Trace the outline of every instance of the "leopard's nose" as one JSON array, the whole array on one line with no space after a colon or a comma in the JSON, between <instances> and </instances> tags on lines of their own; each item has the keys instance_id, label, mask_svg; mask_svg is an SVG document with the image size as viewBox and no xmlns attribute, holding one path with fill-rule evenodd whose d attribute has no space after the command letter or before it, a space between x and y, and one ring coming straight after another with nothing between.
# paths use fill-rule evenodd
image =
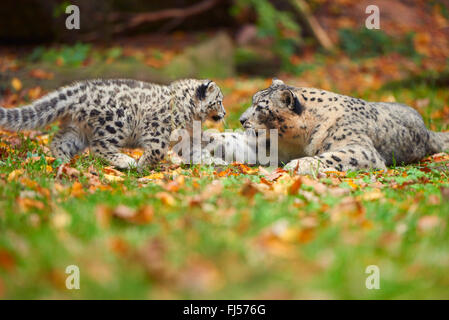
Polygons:
<instances>
[{"instance_id":1,"label":"leopard's nose","mask_svg":"<svg viewBox=\"0 0 449 320\"><path fill-rule=\"evenodd\" d=\"M242 116L242 118L241 116L239 120L241 124L243 127L245 123L248 119L247 118Z\"/></svg>"}]
</instances>

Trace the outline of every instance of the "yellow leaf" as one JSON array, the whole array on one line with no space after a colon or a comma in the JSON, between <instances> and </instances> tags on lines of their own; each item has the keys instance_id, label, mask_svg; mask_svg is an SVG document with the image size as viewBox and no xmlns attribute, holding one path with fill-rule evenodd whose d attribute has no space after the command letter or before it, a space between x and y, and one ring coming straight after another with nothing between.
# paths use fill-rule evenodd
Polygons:
<instances>
[{"instance_id":1,"label":"yellow leaf","mask_svg":"<svg viewBox=\"0 0 449 320\"><path fill-rule=\"evenodd\" d=\"M122 172L111 167L104 167L103 171L105 174L117 176L124 176L126 175Z\"/></svg>"},{"instance_id":2,"label":"yellow leaf","mask_svg":"<svg viewBox=\"0 0 449 320\"><path fill-rule=\"evenodd\" d=\"M27 198L18 198L17 201L18 204L23 211L27 211L31 209L36 209L43 210L45 207L44 203L35 199Z\"/></svg>"},{"instance_id":3,"label":"yellow leaf","mask_svg":"<svg viewBox=\"0 0 449 320\"><path fill-rule=\"evenodd\" d=\"M418 230L423 232L428 231L430 231L440 225L440 219L438 216L434 215L428 215L421 217L418 221Z\"/></svg>"},{"instance_id":4,"label":"yellow leaf","mask_svg":"<svg viewBox=\"0 0 449 320\"><path fill-rule=\"evenodd\" d=\"M85 192L81 183L79 182L75 182L72 186L71 191L71 195L75 197L80 197L84 195L85 193Z\"/></svg>"},{"instance_id":5,"label":"yellow leaf","mask_svg":"<svg viewBox=\"0 0 449 320\"><path fill-rule=\"evenodd\" d=\"M49 135L47 134L48 135L44 135L38 136L36 137L38 141L39 142L44 145L48 145L49 141Z\"/></svg>"},{"instance_id":6,"label":"yellow leaf","mask_svg":"<svg viewBox=\"0 0 449 320\"><path fill-rule=\"evenodd\" d=\"M358 187L358 185L354 183L352 179L343 179L343 181L344 181L354 189L357 189Z\"/></svg>"},{"instance_id":7,"label":"yellow leaf","mask_svg":"<svg viewBox=\"0 0 449 320\"><path fill-rule=\"evenodd\" d=\"M111 213L113 216L127 221L132 223L139 224L146 224L152 221L154 215L154 211L153 207L146 205L136 210L123 205L119 205L119 206L112 210Z\"/></svg>"},{"instance_id":8,"label":"yellow leaf","mask_svg":"<svg viewBox=\"0 0 449 320\"><path fill-rule=\"evenodd\" d=\"M37 86L38 87L30 88L28 91L28 95L30 99L34 100L40 97L43 93L41 87Z\"/></svg>"},{"instance_id":9,"label":"yellow leaf","mask_svg":"<svg viewBox=\"0 0 449 320\"><path fill-rule=\"evenodd\" d=\"M10 182L17 179L17 178L23 174L23 170L21 169L15 169L17 170L13 170L8 176L8 179L7 177L8 182Z\"/></svg>"},{"instance_id":10,"label":"yellow leaf","mask_svg":"<svg viewBox=\"0 0 449 320\"><path fill-rule=\"evenodd\" d=\"M22 85L21 81L17 78L13 78L11 82L12 87L17 91L20 91L22 89Z\"/></svg>"},{"instance_id":11,"label":"yellow leaf","mask_svg":"<svg viewBox=\"0 0 449 320\"><path fill-rule=\"evenodd\" d=\"M71 223L71 216L65 212L63 211L61 211L51 216L51 223L55 228L59 229L63 228L67 226Z\"/></svg>"},{"instance_id":12,"label":"yellow leaf","mask_svg":"<svg viewBox=\"0 0 449 320\"><path fill-rule=\"evenodd\" d=\"M170 194L166 192L160 192L156 194L156 197L160 199L161 200L163 204L170 206L174 206L176 202L174 197Z\"/></svg>"},{"instance_id":13,"label":"yellow leaf","mask_svg":"<svg viewBox=\"0 0 449 320\"><path fill-rule=\"evenodd\" d=\"M362 199L366 201L378 200L379 199L383 197L383 193L379 190L381 189L374 189L371 191L366 192L362 195Z\"/></svg>"},{"instance_id":14,"label":"yellow leaf","mask_svg":"<svg viewBox=\"0 0 449 320\"><path fill-rule=\"evenodd\" d=\"M104 174L104 178L109 182L120 182L124 180L124 178L119 176L107 174Z\"/></svg>"},{"instance_id":15,"label":"yellow leaf","mask_svg":"<svg viewBox=\"0 0 449 320\"><path fill-rule=\"evenodd\" d=\"M156 172L158 173L154 173L144 177L142 178L151 179L162 179L164 178L164 174L160 172Z\"/></svg>"}]
</instances>

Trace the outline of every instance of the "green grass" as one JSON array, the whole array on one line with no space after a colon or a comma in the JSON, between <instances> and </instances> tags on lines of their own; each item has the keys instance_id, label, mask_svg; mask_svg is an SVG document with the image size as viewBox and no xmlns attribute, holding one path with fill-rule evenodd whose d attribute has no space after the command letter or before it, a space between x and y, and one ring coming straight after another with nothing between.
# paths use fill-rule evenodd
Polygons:
<instances>
[{"instance_id":1,"label":"green grass","mask_svg":"<svg viewBox=\"0 0 449 320\"><path fill-rule=\"evenodd\" d=\"M178 191L167 190L167 184L178 179L169 173L166 179L142 185L137 179L152 172L126 172L123 182L107 182L104 177L105 163L84 154L70 165L80 171L80 177L55 176L60 163L48 164L44 158L26 163L27 158L44 155L42 145L35 139L20 135L8 153L0 152L0 298L47 298L128 299L203 298L207 299L278 298L396 299L405 298L430 299L447 299L449 282L449 198L441 193L449 186L447 161L401 167L386 173L349 173L336 182L337 176L319 179L328 188L346 192L344 196L323 192L304 183L296 194L285 193L294 178L276 182L279 189L257 192L252 199L241 190L248 180L258 187L262 184L260 175L217 176L211 166L178 169L184 178ZM441 89L419 87L366 94L364 98L380 98L389 94L406 103L417 99L430 98L429 105L422 112L428 124L433 124L439 129L446 129L444 119L430 119L432 112L443 109L449 95ZM113 209L121 204L131 208L151 207L155 212L150 222L139 225L112 216L109 224L102 224L99 214L101 204ZM67 290L65 269L69 264L80 267L80 290ZM365 268L376 264L380 270L380 290L367 290ZM88 170L97 170L101 183L108 188L89 191ZM20 206L20 199L34 199L39 205ZM78 196L71 189L79 181L85 191ZM228 123L229 128L238 127L238 117L233 114ZM22 176L8 179L12 171L23 169ZM160 192L171 195L173 201L167 204ZM7 137L3 142L8 146L10 142ZM346 201L350 202L349 207L342 205ZM26 181L38 182L34 186Z\"/></svg>"}]
</instances>

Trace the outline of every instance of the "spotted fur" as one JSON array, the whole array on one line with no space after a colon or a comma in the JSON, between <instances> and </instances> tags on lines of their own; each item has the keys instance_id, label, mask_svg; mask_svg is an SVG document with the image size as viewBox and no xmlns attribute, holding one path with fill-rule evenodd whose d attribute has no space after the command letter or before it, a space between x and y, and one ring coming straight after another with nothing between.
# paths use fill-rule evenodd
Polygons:
<instances>
[{"instance_id":1,"label":"spotted fur","mask_svg":"<svg viewBox=\"0 0 449 320\"><path fill-rule=\"evenodd\" d=\"M120 80L91 80L76 83L53 92L27 106L11 109L0 108L0 127L16 131L41 127L60 119L61 129L54 135L51 145L52 155L67 161L88 147L94 153L119 168L140 167L147 165L154 165L164 157L170 145L170 133L176 129L190 129L194 120L203 121L207 119L218 121L224 117L225 111L222 104L223 96L218 86L213 81L188 79L176 81L167 86L163 86L134 80L118 79ZM144 149L144 153L137 163L134 159L120 152L123 147L140 147Z\"/></svg>"},{"instance_id":2,"label":"spotted fur","mask_svg":"<svg viewBox=\"0 0 449 320\"><path fill-rule=\"evenodd\" d=\"M287 169L296 169L299 173L306 174L318 171L340 171L370 169L386 169L386 166L394 164L410 164L418 161L427 155L449 150L449 133L435 132L428 130L418 112L408 106L397 103L371 102L314 88L298 88L286 85L281 80L275 79L270 87L253 95L253 105L245 111L240 120L244 128L261 129L278 129L279 141L279 159Z\"/></svg>"}]
</instances>

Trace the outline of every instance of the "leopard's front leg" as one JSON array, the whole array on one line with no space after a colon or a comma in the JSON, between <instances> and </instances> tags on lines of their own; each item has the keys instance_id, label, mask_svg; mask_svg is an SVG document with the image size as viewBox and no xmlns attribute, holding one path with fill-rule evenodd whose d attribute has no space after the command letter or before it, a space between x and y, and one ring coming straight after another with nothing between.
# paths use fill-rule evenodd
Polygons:
<instances>
[{"instance_id":1,"label":"leopard's front leg","mask_svg":"<svg viewBox=\"0 0 449 320\"><path fill-rule=\"evenodd\" d=\"M169 148L169 143L170 143L168 134L148 134L147 136L143 137L140 143L145 151L138 161L137 166L139 170L146 166L153 166L157 164L162 160L163 160L167 153Z\"/></svg>"},{"instance_id":2,"label":"leopard's front leg","mask_svg":"<svg viewBox=\"0 0 449 320\"><path fill-rule=\"evenodd\" d=\"M386 168L385 161L373 146L357 145L349 145L334 151L329 151L316 156L297 159L290 161L284 168L287 170L296 170L297 173L302 174L315 174L319 172L334 171L346 171L350 170L354 171L359 170L376 169L385 170Z\"/></svg>"}]
</instances>

